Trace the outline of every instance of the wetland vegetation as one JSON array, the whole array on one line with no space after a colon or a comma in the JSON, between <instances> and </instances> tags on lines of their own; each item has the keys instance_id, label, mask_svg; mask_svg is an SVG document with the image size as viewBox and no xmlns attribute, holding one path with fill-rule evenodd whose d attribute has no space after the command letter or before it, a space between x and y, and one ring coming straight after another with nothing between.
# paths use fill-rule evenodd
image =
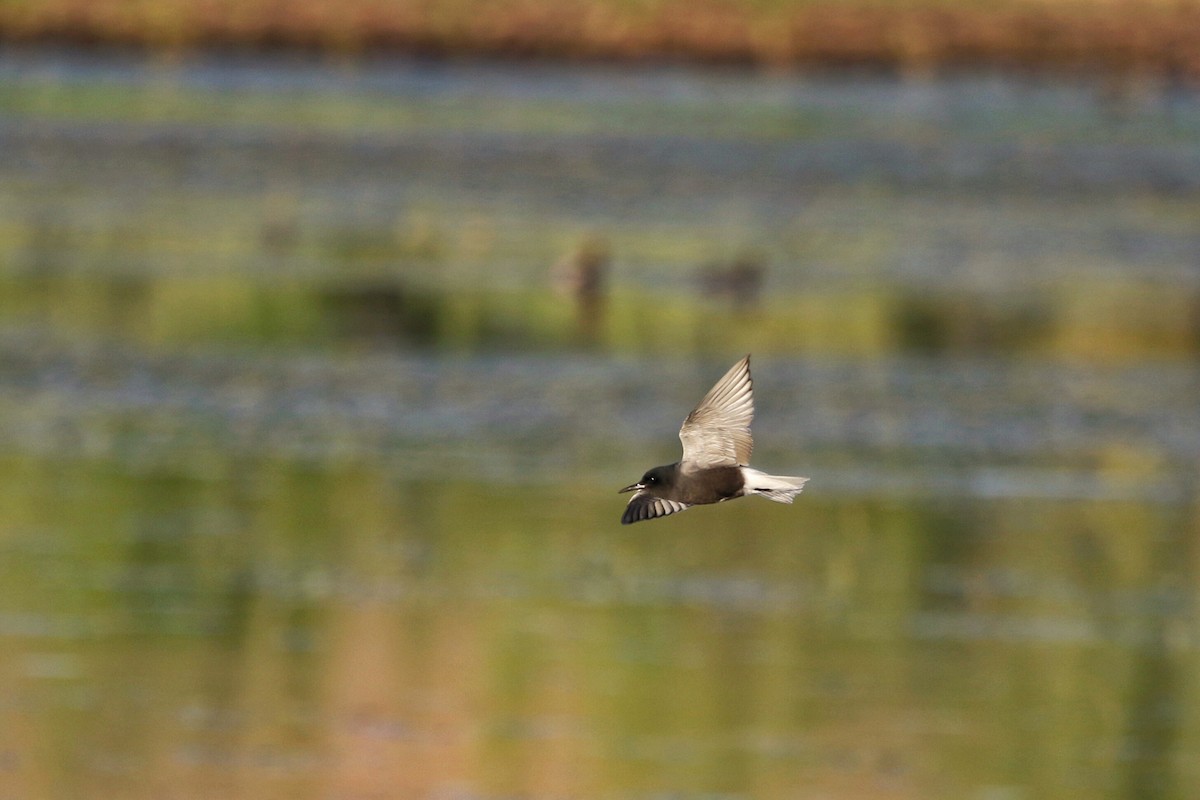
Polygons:
<instances>
[{"instance_id":1,"label":"wetland vegetation","mask_svg":"<svg viewBox=\"0 0 1200 800\"><path fill-rule=\"evenodd\" d=\"M0 795L17 797L788 798L1181 798L1198 783L1197 456L1200 452L1200 102L1188 93L1111 96L1100 82L977 73L935 78L377 59L335 65L293 56L155 58L11 50L0 56L0 588ZM755 352L757 463L813 481L793 507L746 500L623 530L617 488L678 449L673 432L698 395L742 352Z\"/></svg>"}]
</instances>

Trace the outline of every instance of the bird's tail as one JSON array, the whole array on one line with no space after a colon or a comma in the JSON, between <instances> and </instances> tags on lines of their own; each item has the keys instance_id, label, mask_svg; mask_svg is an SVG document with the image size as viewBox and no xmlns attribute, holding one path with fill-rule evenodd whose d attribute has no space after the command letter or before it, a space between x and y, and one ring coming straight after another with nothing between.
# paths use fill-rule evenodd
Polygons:
<instances>
[{"instance_id":1,"label":"bird's tail","mask_svg":"<svg viewBox=\"0 0 1200 800\"><path fill-rule=\"evenodd\" d=\"M741 467L744 480L744 493L760 495L772 501L789 504L793 502L795 496L801 492L808 478L803 477L781 476L770 475L748 467Z\"/></svg>"}]
</instances>

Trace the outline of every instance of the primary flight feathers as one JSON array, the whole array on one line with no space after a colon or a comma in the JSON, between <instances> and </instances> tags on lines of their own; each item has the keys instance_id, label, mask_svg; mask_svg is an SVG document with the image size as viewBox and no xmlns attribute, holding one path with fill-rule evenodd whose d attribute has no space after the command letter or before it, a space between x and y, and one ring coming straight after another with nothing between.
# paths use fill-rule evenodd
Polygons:
<instances>
[{"instance_id":1,"label":"primary flight feathers","mask_svg":"<svg viewBox=\"0 0 1200 800\"><path fill-rule=\"evenodd\" d=\"M737 363L716 383L684 421L678 434L683 446L682 466L685 470L724 465L747 465L754 447L750 426L754 417L753 384L749 368L750 355Z\"/></svg>"}]
</instances>

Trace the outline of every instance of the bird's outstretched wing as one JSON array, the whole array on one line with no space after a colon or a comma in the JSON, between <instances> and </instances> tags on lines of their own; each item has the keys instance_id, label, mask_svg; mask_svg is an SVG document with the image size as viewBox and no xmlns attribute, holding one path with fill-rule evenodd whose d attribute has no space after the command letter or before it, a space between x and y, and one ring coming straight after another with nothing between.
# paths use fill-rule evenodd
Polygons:
<instances>
[{"instance_id":1,"label":"bird's outstretched wing","mask_svg":"<svg viewBox=\"0 0 1200 800\"><path fill-rule=\"evenodd\" d=\"M683 503L656 497L648 492L642 490L635 493L628 503L621 520L622 525L669 515L690 508L690 504Z\"/></svg>"},{"instance_id":2,"label":"bird's outstretched wing","mask_svg":"<svg viewBox=\"0 0 1200 800\"><path fill-rule=\"evenodd\" d=\"M683 448L681 468L685 471L717 466L748 465L754 445L750 429L754 414L752 382L749 366L750 356L747 355L730 369L713 387L684 421L679 433Z\"/></svg>"}]
</instances>

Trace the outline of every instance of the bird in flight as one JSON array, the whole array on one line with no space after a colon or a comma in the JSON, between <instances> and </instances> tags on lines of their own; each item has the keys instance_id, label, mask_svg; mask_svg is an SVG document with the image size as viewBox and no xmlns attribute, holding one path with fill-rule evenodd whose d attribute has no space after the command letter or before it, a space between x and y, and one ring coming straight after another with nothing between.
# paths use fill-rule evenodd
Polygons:
<instances>
[{"instance_id":1,"label":"bird in flight","mask_svg":"<svg viewBox=\"0 0 1200 800\"><path fill-rule=\"evenodd\" d=\"M752 382L748 354L732 367L712 388L683 422L679 435L683 448L683 458L678 462L649 469L639 481L620 490L633 493L620 522L627 524L669 515L697 505L715 503L747 495L760 495L776 502L790 504L806 483L808 478L769 475L748 466L753 446L750 427L754 414Z\"/></svg>"}]
</instances>

